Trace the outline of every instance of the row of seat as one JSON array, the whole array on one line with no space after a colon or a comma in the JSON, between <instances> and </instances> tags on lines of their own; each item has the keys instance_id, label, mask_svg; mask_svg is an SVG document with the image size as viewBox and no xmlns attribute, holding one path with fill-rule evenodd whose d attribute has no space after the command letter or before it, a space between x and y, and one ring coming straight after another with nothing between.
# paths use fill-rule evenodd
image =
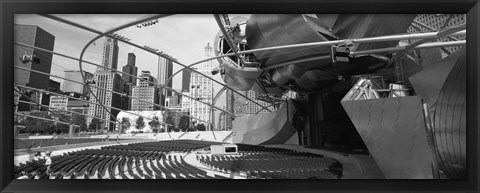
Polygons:
<instances>
[{"instance_id":1,"label":"row of seat","mask_svg":"<svg viewBox=\"0 0 480 193\"><path fill-rule=\"evenodd\" d=\"M177 140L173 141L161 141L109 146L98 149L89 149L71 152L63 155L52 157L51 175L43 178L68 179L89 179L93 178L104 179L217 179L226 177L208 175L206 171L202 170L187 163L181 155L171 153L177 151L186 153L196 149L204 148L214 144L221 144L217 142L187 140ZM203 164L225 172L246 172L249 178L288 178L318 178L327 179L341 176L342 171L341 164L333 159L314 154L282 149L240 144L238 149L241 154L232 156L217 156L197 155L197 159ZM16 170L30 171L47 169L41 161L33 161L26 164L17 166Z\"/></svg>"},{"instance_id":2,"label":"row of seat","mask_svg":"<svg viewBox=\"0 0 480 193\"><path fill-rule=\"evenodd\" d=\"M89 149L67 153L52 162L52 178L59 179L67 178L72 179L82 178L86 179L95 178L101 179L106 178L115 179L119 178L126 179L180 179L184 178L191 179L213 179L213 177L207 175L205 171L196 168L188 164L181 158L167 154L170 152L180 150L189 152L195 149L207 147L212 144L218 144L218 142L199 141L189 140L180 140L176 141L170 141L148 142L124 145L117 145L104 147L100 149Z\"/></svg>"},{"instance_id":3,"label":"row of seat","mask_svg":"<svg viewBox=\"0 0 480 193\"><path fill-rule=\"evenodd\" d=\"M341 177L343 171L342 164L334 159L318 155L305 152L298 152L290 150L279 149L250 145L238 145L239 155L197 155L197 160L201 163L217 170L228 173L232 172L236 173L241 172L247 173L247 178L278 179L305 179L309 178L324 179L335 179Z\"/></svg>"}]
</instances>

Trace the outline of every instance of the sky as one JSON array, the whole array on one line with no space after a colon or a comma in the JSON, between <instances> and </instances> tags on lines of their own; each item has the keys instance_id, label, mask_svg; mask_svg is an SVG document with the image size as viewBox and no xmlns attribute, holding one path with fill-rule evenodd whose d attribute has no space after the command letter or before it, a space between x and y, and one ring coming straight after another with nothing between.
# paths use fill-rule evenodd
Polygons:
<instances>
[{"instance_id":1,"label":"sky","mask_svg":"<svg viewBox=\"0 0 480 193\"><path fill-rule=\"evenodd\" d=\"M130 42L158 49L178 59L182 64L187 65L204 59L204 48L208 43L213 44L215 36L220 29L212 15L179 14L159 19L157 24L151 26L139 28L135 26L130 27L117 32L117 34L131 39ZM15 17L15 24L36 25L55 36L55 40L54 51L67 55L79 58L83 48L90 40L94 38L97 34L80 29L39 15L29 14L17 14ZM148 16L147 14L104 14L100 15L86 14L60 14L56 16L93 28L100 31L105 31L111 28ZM133 52L136 56L136 64L139 73L145 70L150 71L153 76L157 78L158 66L158 56L123 43L119 41L119 54L117 70L121 71L123 66L127 65L127 59L128 53ZM79 65L78 61L55 55L52 58L52 66L51 73L64 78L64 71L69 70L79 70ZM89 46L84 56L85 60L101 65L102 53L104 38L101 38L93 44ZM182 74L180 72L173 80L173 89L181 89ZM96 67L92 65L84 63L81 67L86 71L94 73ZM220 98L216 106L223 107L225 102L224 97ZM220 90L222 86L214 83L214 93ZM219 75L211 76L222 83L223 81ZM174 72L182 68L180 65L174 64ZM62 83L61 89L63 85L63 79L51 78ZM218 66L218 61L214 60L214 67ZM248 19L249 15L240 14ZM231 14L230 18L239 15Z\"/></svg>"}]
</instances>

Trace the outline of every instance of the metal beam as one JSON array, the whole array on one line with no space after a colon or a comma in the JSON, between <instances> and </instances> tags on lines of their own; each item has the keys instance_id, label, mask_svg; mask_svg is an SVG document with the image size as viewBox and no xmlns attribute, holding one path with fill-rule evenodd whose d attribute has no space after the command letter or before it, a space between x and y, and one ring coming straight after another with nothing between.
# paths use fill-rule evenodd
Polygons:
<instances>
[{"instance_id":1,"label":"metal beam","mask_svg":"<svg viewBox=\"0 0 480 193\"><path fill-rule=\"evenodd\" d=\"M234 53L236 57L240 60L242 65L239 65L234 62L233 64L238 67L243 68L243 64L245 64L245 62L242 57L238 54L238 51L235 43L231 38L227 32L226 33L225 27L221 21L220 15L218 14L214 14L214 17L224 37L227 41L231 49Z\"/></svg>"},{"instance_id":2,"label":"metal beam","mask_svg":"<svg viewBox=\"0 0 480 193\"><path fill-rule=\"evenodd\" d=\"M443 42L425 43L415 47L411 48L412 49L423 49L440 47L459 46L466 45L466 40L461 40L459 41ZM350 55L356 55L371 54L389 52L394 52L398 51L407 50L407 46L400 46L398 47L394 47L378 49L359 51L350 52Z\"/></svg>"}]
</instances>

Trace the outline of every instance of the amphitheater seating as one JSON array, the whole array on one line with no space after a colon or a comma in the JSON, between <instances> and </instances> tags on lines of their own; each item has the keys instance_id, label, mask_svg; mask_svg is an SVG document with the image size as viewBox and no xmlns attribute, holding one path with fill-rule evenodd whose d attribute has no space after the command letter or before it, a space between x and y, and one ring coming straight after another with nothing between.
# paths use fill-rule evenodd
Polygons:
<instances>
[{"instance_id":1,"label":"amphitheater seating","mask_svg":"<svg viewBox=\"0 0 480 193\"><path fill-rule=\"evenodd\" d=\"M207 176L207 172L187 163L181 155L216 144L222 144L218 142L189 140L175 140L173 141L161 141L107 146L100 149L86 149L52 157L51 175L45 174L46 167L43 160L34 160L15 166L15 172L19 174L22 170L29 172L36 171L41 172L41 179L90 179L94 178L103 179L149 179L153 180L176 179L231 179L220 175ZM241 144L237 144L239 155L225 155L213 156L204 154L195 156L199 162L220 172L231 173L245 173L248 179L307 179L311 178L324 179L334 179L342 176L342 165L336 160L319 155L277 148Z\"/></svg>"}]
</instances>

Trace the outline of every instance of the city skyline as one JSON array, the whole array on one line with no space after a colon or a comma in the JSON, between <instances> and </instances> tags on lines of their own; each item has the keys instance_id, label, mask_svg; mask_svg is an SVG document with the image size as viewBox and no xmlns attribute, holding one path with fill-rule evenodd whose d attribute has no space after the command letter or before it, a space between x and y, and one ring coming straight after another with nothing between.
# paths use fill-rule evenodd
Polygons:
<instances>
[{"instance_id":1,"label":"city skyline","mask_svg":"<svg viewBox=\"0 0 480 193\"><path fill-rule=\"evenodd\" d=\"M201 51L207 43L212 44L219 28L212 15L205 15L182 14L167 17L160 19L158 23L152 26L142 28L132 27L116 32L120 35L131 39L132 43L151 47L168 54L179 60L182 64L187 65L204 59L203 54ZM97 35L38 15L28 14L19 14L15 16L15 23L20 24L36 25L53 34L56 38L53 51L79 58L81 50L86 44L86 43ZM129 14L125 15L115 14L58 14L58 16L98 30L103 31L115 27L120 23L130 22L147 15L141 15ZM128 61L128 53L134 53L136 56L136 66L139 72L146 70L152 72L152 76L158 77L158 56L137 48L133 48L129 45L119 42L119 53L117 70L121 71ZM51 74L62 77L66 77L64 71L73 70L79 70L79 66L77 61L54 55L53 54L52 60ZM96 63L101 65L102 57L101 53L104 38L101 38L89 46L84 55L84 60ZM183 84L183 73L178 73L172 80L172 89L182 90ZM95 66L84 63L82 65L84 71L94 73L96 68ZM225 97L221 97L217 103L219 107L223 106L225 102ZM173 66L173 73L184 67L174 63ZM223 87L214 82L214 91L217 92ZM210 76L218 81L223 82L220 75ZM52 79L61 83L63 88L64 80L52 77ZM231 17L233 17L240 14L232 14ZM244 17L249 17L249 15L241 15ZM71 38L73 34L76 38Z\"/></svg>"}]
</instances>

